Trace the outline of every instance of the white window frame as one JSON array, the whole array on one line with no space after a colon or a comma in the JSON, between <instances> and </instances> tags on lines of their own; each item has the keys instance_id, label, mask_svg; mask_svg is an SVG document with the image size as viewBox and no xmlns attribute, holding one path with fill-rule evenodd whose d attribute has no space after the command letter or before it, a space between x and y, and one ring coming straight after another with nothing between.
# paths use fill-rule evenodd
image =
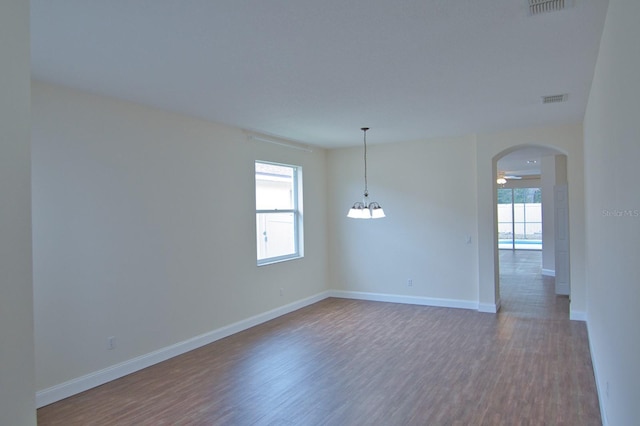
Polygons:
<instances>
[{"instance_id":1,"label":"white window frame","mask_svg":"<svg viewBox=\"0 0 640 426\"><path fill-rule=\"evenodd\" d=\"M294 252L289 254L258 259L258 247L256 247L256 252L257 266L263 266L276 263L297 259L304 257L303 250L303 219L302 200L303 196L302 185L302 166L293 165L260 160L255 160L254 165L254 180L255 178L255 165L260 164L265 164L293 168L293 209L256 209L256 242L261 237L258 235L257 214L273 214L292 213L294 218L293 222L294 230ZM257 194L257 186L254 182L255 195ZM256 199L254 195L254 204Z\"/></svg>"}]
</instances>

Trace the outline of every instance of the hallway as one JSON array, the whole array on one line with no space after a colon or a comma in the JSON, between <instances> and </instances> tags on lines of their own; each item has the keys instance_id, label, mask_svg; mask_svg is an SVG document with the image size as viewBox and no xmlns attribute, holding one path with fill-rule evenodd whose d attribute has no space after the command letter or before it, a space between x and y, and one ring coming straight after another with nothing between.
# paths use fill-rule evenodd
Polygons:
<instances>
[{"instance_id":1,"label":"hallway","mask_svg":"<svg viewBox=\"0 0 640 426\"><path fill-rule=\"evenodd\" d=\"M500 270L500 291L501 303L500 314L524 318L533 318L563 320L569 320L569 296L556 296L554 278L541 275L541 260L542 252L535 250L499 250Z\"/></svg>"}]
</instances>

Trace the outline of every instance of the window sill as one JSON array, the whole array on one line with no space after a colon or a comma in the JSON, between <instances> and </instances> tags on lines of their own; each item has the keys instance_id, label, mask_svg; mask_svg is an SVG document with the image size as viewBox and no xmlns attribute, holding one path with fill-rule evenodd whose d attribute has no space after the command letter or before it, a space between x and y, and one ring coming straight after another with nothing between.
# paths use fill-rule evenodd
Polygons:
<instances>
[{"instance_id":1,"label":"window sill","mask_svg":"<svg viewBox=\"0 0 640 426\"><path fill-rule=\"evenodd\" d=\"M270 265L300 259L301 259L305 256L299 255L294 255L296 256L291 256L279 258L273 258L258 262L257 265L259 267Z\"/></svg>"}]
</instances>

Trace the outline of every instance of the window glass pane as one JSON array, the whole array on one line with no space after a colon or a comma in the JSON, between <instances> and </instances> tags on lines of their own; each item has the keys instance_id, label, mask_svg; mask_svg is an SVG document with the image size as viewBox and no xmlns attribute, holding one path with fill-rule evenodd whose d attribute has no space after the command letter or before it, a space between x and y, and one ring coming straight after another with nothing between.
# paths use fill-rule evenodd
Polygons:
<instances>
[{"instance_id":1,"label":"window glass pane","mask_svg":"<svg viewBox=\"0 0 640 426\"><path fill-rule=\"evenodd\" d=\"M524 212L524 207L526 207L522 204L514 204L513 208L514 216L514 221L517 222L524 222L525 217Z\"/></svg>"},{"instance_id":2,"label":"window glass pane","mask_svg":"<svg viewBox=\"0 0 640 426\"><path fill-rule=\"evenodd\" d=\"M295 168L279 165L256 162L255 166L256 194L256 210L273 210L277 209L284 210L289 210L294 209L294 188Z\"/></svg>"},{"instance_id":3,"label":"window glass pane","mask_svg":"<svg viewBox=\"0 0 640 426\"><path fill-rule=\"evenodd\" d=\"M528 188L514 188L513 193L514 193L513 198L513 202L516 204L521 203L519 204L526 202L528 192Z\"/></svg>"},{"instance_id":4,"label":"window glass pane","mask_svg":"<svg viewBox=\"0 0 640 426\"><path fill-rule=\"evenodd\" d=\"M498 226L499 239L511 239L512 237L512 224L513 223L510 222L506 223L499 223Z\"/></svg>"},{"instance_id":5,"label":"window glass pane","mask_svg":"<svg viewBox=\"0 0 640 426\"><path fill-rule=\"evenodd\" d=\"M526 227L527 234L526 237L528 239L541 239L542 237L542 223L540 222L527 222Z\"/></svg>"},{"instance_id":6,"label":"window glass pane","mask_svg":"<svg viewBox=\"0 0 640 426\"><path fill-rule=\"evenodd\" d=\"M508 204L510 207L512 200L512 190L509 188L505 189L503 188L499 188L498 191L498 204Z\"/></svg>"},{"instance_id":7,"label":"window glass pane","mask_svg":"<svg viewBox=\"0 0 640 426\"><path fill-rule=\"evenodd\" d=\"M497 209L498 207L498 221L501 222L506 222L511 223L513 219L512 218L512 207L511 203L507 204L498 204Z\"/></svg>"},{"instance_id":8,"label":"window glass pane","mask_svg":"<svg viewBox=\"0 0 640 426\"><path fill-rule=\"evenodd\" d=\"M500 249L517 249L540 250L542 246L542 223L541 192L540 188L499 188L497 209L498 217L498 239Z\"/></svg>"},{"instance_id":9,"label":"window glass pane","mask_svg":"<svg viewBox=\"0 0 640 426\"><path fill-rule=\"evenodd\" d=\"M258 261L269 258L296 254L295 240L295 218L293 213L256 213L257 227L257 257Z\"/></svg>"},{"instance_id":10,"label":"window glass pane","mask_svg":"<svg viewBox=\"0 0 640 426\"><path fill-rule=\"evenodd\" d=\"M527 222L542 222L542 211L540 203L529 203L531 204L526 204L525 208L526 212L526 218Z\"/></svg>"},{"instance_id":11,"label":"window glass pane","mask_svg":"<svg viewBox=\"0 0 640 426\"><path fill-rule=\"evenodd\" d=\"M255 161L256 202L256 224L257 258L258 266L302 257L303 250L301 232L303 226L301 210L302 204L301 184L302 172L300 166L291 166Z\"/></svg>"}]
</instances>

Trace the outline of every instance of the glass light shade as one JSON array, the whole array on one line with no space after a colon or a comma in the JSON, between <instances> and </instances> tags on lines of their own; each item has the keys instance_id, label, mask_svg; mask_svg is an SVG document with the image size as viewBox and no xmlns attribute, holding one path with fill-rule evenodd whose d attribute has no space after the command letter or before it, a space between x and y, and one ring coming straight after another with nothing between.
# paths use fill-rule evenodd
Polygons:
<instances>
[{"instance_id":1,"label":"glass light shade","mask_svg":"<svg viewBox=\"0 0 640 426\"><path fill-rule=\"evenodd\" d=\"M368 219L372 217L372 213L370 207L361 202L356 202L353 206L348 212L347 217L357 219Z\"/></svg>"},{"instance_id":2,"label":"glass light shade","mask_svg":"<svg viewBox=\"0 0 640 426\"><path fill-rule=\"evenodd\" d=\"M365 204L361 202L356 202L348 212L347 217L351 218L360 219L367 219L374 218L372 219L382 218L386 217L386 216L382 208L377 202L373 202L369 204Z\"/></svg>"},{"instance_id":3,"label":"glass light shade","mask_svg":"<svg viewBox=\"0 0 640 426\"><path fill-rule=\"evenodd\" d=\"M496 181L497 184L503 185L507 183L507 180L505 178L501 177L499 177Z\"/></svg>"},{"instance_id":4,"label":"glass light shade","mask_svg":"<svg viewBox=\"0 0 640 426\"><path fill-rule=\"evenodd\" d=\"M361 210L363 209L358 209L354 207L349 210L347 217L352 218L360 218L361 216Z\"/></svg>"},{"instance_id":5,"label":"glass light shade","mask_svg":"<svg viewBox=\"0 0 640 426\"><path fill-rule=\"evenodd\" d=\"M386 217L382 208L381 207L371 208L371 217L375 219L378 218L382 218Z\"/></svg>"},{"instance_id":6,"label":"glass light shade","mask_svg":"<svg viewBox=\"0 0 640 426\"><path fill-rule=\"evenodd\" d=\"M349 211L347 216L350 218L360 219L362 218L366 218L365 213L366 210L366 215L370 215L368 209L363 202L356 202Z\"/></svg>"}]
</instances>

